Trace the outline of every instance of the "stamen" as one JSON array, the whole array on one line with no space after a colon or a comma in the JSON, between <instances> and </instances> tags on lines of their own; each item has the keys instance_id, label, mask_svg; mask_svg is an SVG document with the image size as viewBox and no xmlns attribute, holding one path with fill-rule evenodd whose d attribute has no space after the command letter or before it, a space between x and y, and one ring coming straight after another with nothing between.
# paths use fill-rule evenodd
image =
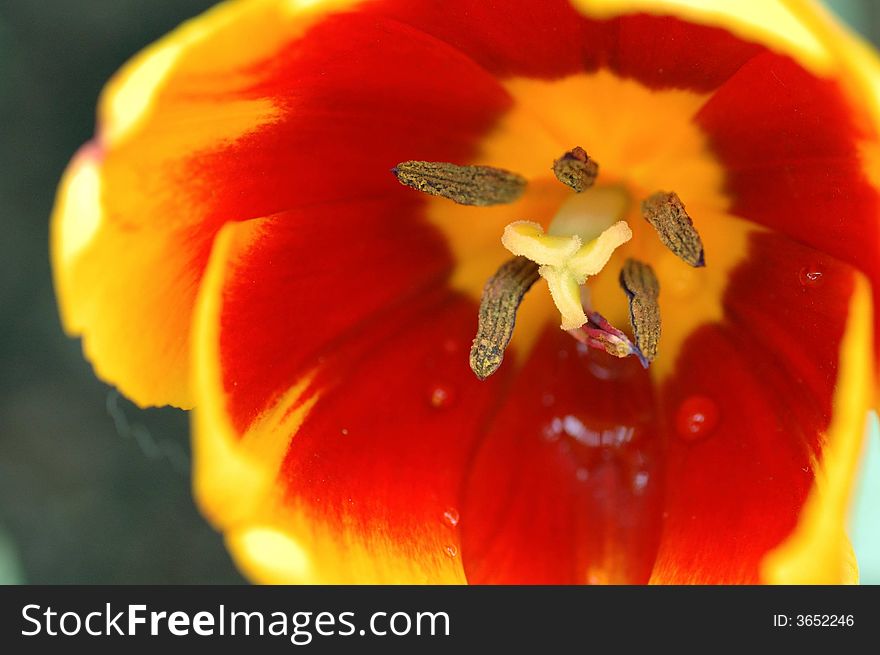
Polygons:
<instances>
[{"instance_id":1,"label":"stamen","mask_svg":"<svg viewBox=\"0 0 880 655\"><path fill-rule=\"evenodd\" d=\"M578 146L567 152L553 163L553 171L557 179L571 188L576 192L580 193L592 186L598 175L598 163L591 159L583 148Z\"/></svg>"},{"instance_id":2,"label":"stamen","mask_svg":"<svg viewBox=\"0 0 880 655\"><path fill-rule=\"evenodd\" d=\"M644 217L655 229L664 245L671 251L684 261L694 267L701 267L705 265L705 259L702 241L680 199L674 192L658 192L645 199L642 203L642 212Z\"/></svg>"},{"instance_id":3,"label":"stamen","mask_svg":"<svg viewBox=\"0 0 880 655\"><path fill-rule=\"evenodd\" d=\"M517 200L525 190L526 179L515 173L501 169L485 166L461 166L445 162L407 161L397 165L392 171L400 183L424 193L449 199L459 204L481 206L511 203Z\"/></svg>"},{"instance_id":4,"label":"stamen","mask_svg":"<svg viewBox=\"0 0 880 655\"><path fill-rule=\"evenodd\" d=\"M661 330L660 313L658 301L659 291L659 282L651 266L631 258L626 260L620 274L620 284L629 298L630 308L630 319L637 345L646 360L651 361L656 357Z\"/></svg>"},{"instance_id":5,"label":"stamen","mask_svg":"<svg viewBox=\"0 0 880 655\"><path fill-rule=\"evenodd\" d=\"M498 270L487 282L484 288L481 300L477 334L472 346L469 359L471 368L481 381L494 373L501 365L505 350L512 336L518 308L524 295L539 277L537 264L522 256L518 256L506 262Z\"/></svg>"}]
</instances>

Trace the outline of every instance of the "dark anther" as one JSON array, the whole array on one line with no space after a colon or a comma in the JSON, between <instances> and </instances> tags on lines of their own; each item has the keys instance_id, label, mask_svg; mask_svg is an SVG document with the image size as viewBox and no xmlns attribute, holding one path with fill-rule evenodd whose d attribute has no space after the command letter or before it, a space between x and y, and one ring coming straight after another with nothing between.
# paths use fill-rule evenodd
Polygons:
<instances>
[{"instance_id":1,"label":"dark anther","mask_svg":"<svg viewBox=\"0 0 880 655\"><path fill-rule=\"evenodd\" d=\"M701 267L705 265L705 259L702 241L680 199L676 193L658 192L645 199L642 203L642 212L644 217L656 230L661 240L666 247L684 261L694 267Z\"/></svg>"},{"instance_id":2,"label":"dark anther","mask_svg":"<svg viewBox=\"0 0 880 655\"><path fill-rule=\"evenodd\" d=\"M557 179L579 193L587 189L593 185L598 175L598 163L591 159L582 147L578 146L567 152L553 163L553 171Z\"/></svg>"},{"instance_id":3,"label":"dark anther","mask_svg":"<svg viewBox=\"0 0 880 655\"><path fill-rule=\"evenodd\" d=\"M505 350L512 336L518 309L524 295L539 277L538 265L525 257L518 256L504 263L487 282L483 291L479 312L478 330L470 354L470 367L481 381L494 373L502 363Z\"/></svg>"},{"instance_id":4,"label":"dark anther","mask_svg":"<svg viewBox=\"0 0 880 655\"><path fill-rule=\"evenodd\" d=\"M659 282L651 266L631 258L626 260L620 274L620 284L629 298L630 310L630 319L637 346L646 360L651 361L656 357L661 330L660 312L658 303L659 289Z\"/></svg>"},{"instance_id":5,"label":"dark anther","mask_svg":"<svg viewBox=\"0 0 880 655\"><path fill-rule=\"evenodd\" d=\"M397 165L392 171L400 183L427 194L446 198L463 205L483 206L512 203L521 196L526 186L526 179L519 175L505 170L486 166L461 166L445 162L407 161Z\"/></svg>"}]
</instances>

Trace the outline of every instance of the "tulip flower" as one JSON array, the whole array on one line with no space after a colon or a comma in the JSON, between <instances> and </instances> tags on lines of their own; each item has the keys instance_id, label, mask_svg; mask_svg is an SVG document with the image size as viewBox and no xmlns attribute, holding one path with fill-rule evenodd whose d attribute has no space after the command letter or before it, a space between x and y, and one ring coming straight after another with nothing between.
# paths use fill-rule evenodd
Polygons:
<instances>
[{"instance_id":1,"label":"tulip flower","mask_svg":"<svg viewBox=\"0 0 880 655\"><path fill-rule=\"evenodd\" d=\"M198 503L244 572L256 581L338 583L702 583L853 582L858 569L843 527L867 413L875 404L877 324L872 312L880 286L880 67L875 53L815 4L793 0L508 0L232 0L185 24L137 56L110 81L100 100L96 136L75 155L61 183L52 223L52 259L62 320L100 376L141 406L170 405L193 410L194 486Z\"/></svg>"}]
</instances>

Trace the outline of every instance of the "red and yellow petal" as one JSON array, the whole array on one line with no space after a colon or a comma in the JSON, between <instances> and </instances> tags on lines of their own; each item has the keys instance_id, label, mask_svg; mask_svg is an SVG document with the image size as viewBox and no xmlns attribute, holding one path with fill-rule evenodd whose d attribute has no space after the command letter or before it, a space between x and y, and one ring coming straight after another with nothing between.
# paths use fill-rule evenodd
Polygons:
<instances>
[{"instance_id":1,"label":"red and yellow petal","mask_svg":"<svg viewBox=\"0 0 880 655\"><path fill-rule=\"evenodd\" d=\"M511 2L504 12L477 0L446 6L390 0L362 4L257 1L224 5L145 53L107 90L99 135L72 163L55 212L53 258L66 328L81 335L98 372L141 403L196 403L197 494L245 570L259 580L440 582L483 581L743 581L808 579L799 563L821 555L823 581L844 569L843 541L835 530L840 523L870 368L857 356L871 351L870 302L861 273L876 283L878 251L875 108L862 109L857 91L870 82L862 53L812 11L787 2L712 3L581 0L587 18L564 2ZM603 374L558 331L539 336L547 304L528 300L513 359L522 373L509 364L487 384L474 381L465 363L482 279L502 255L494 226L503 216L421 199L396 184L387 169L405 158L487 163L546 177L549 159L595 133L605 175L639 193L693 182L698 228L722 248L731 214L774 231L751 234L736 221L736 244L701 283L700 307L669 327L657 401L642 371L611 364ZM678 409L694 396L717 404L719 423L705 439L685 442L675 434ZM558 195L537 178L516 210L548 221ZM625 137L650 103L664 123L635 142ZM582 133L573 118L592 97L598 122ZM663 311L665 322L694 307L683 294ZM659 266L663 289L675 289L680 276L674 266ZM823 285L801 286L801 270L821 266ZM554 402L534 406L546 386Z\"/></svg>"},{"instance_id":2,"label":"red and yellow petal","mask_svg":"<svg viewBox=\"0 0 880 655\"><path fill-rule=\"evenodd\" d=\"M647 13L657 15L672 15L694 24L716 26L748 42L759 43L771 49L795 57L816 72L826 72L834 65L833 56L828 50L820 37L803 21L804 2L781 0L742 0L733 4L722 0L701 0L697 3L690 0L573 0L573 4L585 14L597 18L609 18L634 13Z\"/></svg>"},{"instance_id":3,"label":"red and yellow petal","mask_svg":"<svg viewBox=\"0 0 880 655\"><path fill-rule=\"evenodd\" d=\"M554 325L548 325L503 401L469 467L461 518L464 567L469 582L481 584L565 584L646 583L650 575L659 538L662 485L662 442L653 390L648 374L634 359L618 360L602 353L589 352Z\"/></svg>"},{"instance_id":4,"label":"red and yellow petal","mask_svg":"<svg viewBox=\"0 0 880 655\"><path fill-rule=\"evenodd\" d=\"M321 270L305 271L303 283L320 290L346 285L331 297L344 307L350 300L361 317L341 326L333 324L324 293L299 294L287 260L278 257L278 237L290 228L282 216L225 228L219 238L202 289L194 334L198 398L195 415L196 493L204 511L223 531L240 566L257 580L282 582L464 583L459 530L460 493L467 461L506 376L479 384L465 359L474 328L476 307L421 270L419 257L373 266L375 250L354 243L340 244L339 258ZM264 332L251 326L275 322L272 342L264 342ZM432 258L430 238L417 254ZM260 374L267 378L261 386L244 384ZM320 330L315 329L316 316L328 317ZM258 284L263 292L246 293ZM412 285L408 292L394 286ZM336 266L345 259L351 267Z\"/></svg>"},{"instance_id":5,"label":"red and yellow petal","mask_svg":"<svg viewBox=\"0 0 880 655\"><path fill-rule=\"evenodd\" d=\"M751 583L775 581L830 582L853 580L854 570L843 566L849 555L844 533L845 501L852 478L846 476L840 463L828 474L829 454L843 449L850 468L853 449L858 452L871 392L871 328L870 301L864 280L851 266L773 233L757 234L750 238L749 259L735 271L724 298L725 322L698 329L685 345L672 378L661 388L668 442L666 453L664 527L652 581L666 583ZM805 507L812 493L814 507L831 502L833 511L821 521L828 531L820 535L814 529L799 541L817 558L794 573L789 555L775 555L772 575L766 567L768 555L783 544L807 518ZM686 429L699 411L716 425L691 430Z\"/></svg>"},{"instance_id":6,"label":"red and yellow petal","mask_svg":"<svg viewBox=\"0 0 880 655\"><path fill-rule=\"evenodd\" d=\"M774 59L769 54L755 58L741 68L702 108L696 119L711 139L714 152L727 170L727 189L733 200L730 211L853 264L873 278L880 278L880 226L880 196L868 177L861 144L876 142L876 134L863 129L837 83L813 78L791 61Z\"/></svg>"},{"instance_id":7,"label":"red and yellow petal","mask_svg":"<svg viewBox=\"0 0 880 655\"><path fill-rule=\"evenodd\" d=\"M222 175L211 161L236 159L243 145L283 113L275 97L252 89L264 77L260 65L298 37L329 10L353 3L281 3L260 1L225 3L184 25L134 58L108 85L100 101L97 136L72 161L62 181L52 219L52 259L59 304L66 332L83 337L84 349L100 377L115 384L140 405L193 405L188 380L188 337L195 294L217 229L226 221L262 215L224 202L223 193L232 196L254 186L248 174L259 174L253 167ZM263 168L272 168L271 158L265 158Z\"/></svg>"},{"instance_id":8,"label":"red and yellow petal","mask_svg":"<svg viewBox=\"0 0 880 655\"><path fill-rule=\"evenodd\" d=\"M761 578L764 582L787 584L827 584L858 582L858 566L845 530L849 517L850 500L860 458L863 451L861 436L864 430L866 412L872 408L877 386L871 351L874 344L871 291L866 281L858 277L849 310L849 318L840 351L840 370L833 400L833 418L823 434L821 462L813 462L816 478L800 514L796 529L762 561Z\"/></svg>"}]
</instances>

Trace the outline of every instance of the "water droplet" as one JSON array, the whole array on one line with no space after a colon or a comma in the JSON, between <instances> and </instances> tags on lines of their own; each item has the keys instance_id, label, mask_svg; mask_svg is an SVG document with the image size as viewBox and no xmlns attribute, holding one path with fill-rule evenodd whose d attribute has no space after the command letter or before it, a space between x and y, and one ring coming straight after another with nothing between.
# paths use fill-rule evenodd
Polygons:
<instances>
[{"instance_id":1,"label":"water droplet","mask_svg":"<svg viewBox=\"0 0 880 655\"><path fill-rule=\"evenodd\" d=\"M545 439L552 442L554 441L558 441L563 431L563 423L562 419L558 417L554 417L549 423L544 426L542 432Z\"/></svg>"},{"instance_id":2,"label":"water droplet","mask_svg":"<svg viewBox=\"0 0 880 655\"><path fill-rule=\"evenodd\" d=\"M459 343L453 339L449 338L443 341L443 349L445 353L449 354L453 354L459 351Z\"/></svg>"},{"instance_id":3,"label":"water droplet","mask_svg":"<svg viewBox=\"0 0 880 655\"><path fill-rule=\"evenodd\" d=\"M578 481L584 482L589 479L589 472L587 468L583 467L579 467L576 472L576 477Z\"/></svg>"},{"instance_id":4,"label":"water droplet","mask_svg":"<svg viewBox=\"0 0 880 655\"><path fill-rule=\"evenodd\" d=\"M646 471L639 471L633 476L632 484L633 492L637 495L641 495L645 490L649 481L649 473Z\"/></svg>"},{"instance_id":5,"label":"water droplet","mask_svg":"<svg viewBox=\"0 0 880 655\"><path fill-rule=\"evenodd\" d=\"M451 558L455 558L457 556L458 552L456 546L451 544L446 546L444 550L447 555Z\"/></svg>"},{"instance_id":6,"label":"water droplet","mask_svg":"<svg viewBox=\"0 0 880 655\"><path fill-rule=\"evenodd\" d=\"M629 378L632 374L632 370L631 363L624 359L619 359L600 351L594 349L589 351L584 358L587 370L596 378L602 380L615 380Z\"/></svg>"},{"instance_id":7,"label":"water droplet","mask_svg":"<svg viewBox=\"0 0 880 655\"><path fill-rule=\"evenodd\" d=\"M453 507L448 507L443 514L443 521L450 527L455 527L459 523L460 517L459 511Z\"/></svg>"},{"instance_id":8,"label":"water droplet","mask_svg":"<svg viewBox=\"0 0 880 655\"><path fill-rule=\"evenodd\" d=\"M431 386L428 397L430 406L439 409L447 408L452 405L455 399L454 389L448 385L444 384L436 384Z\"/></svg>"},{"instance_id":9,"label":"water droplet","mask_svg":"<svg viewBox=\"0 0 880 655\"><path fill-rule=\"evenodd\" d=\"M340 432L343 436L347 436L349 434L349 430L346 428L342 428L340 431Z\"/></svg>"},{"instance_id":10,"label":"water droplet","mask_svg":"<svg viewBox=\"0 0 880 655\"><path fill-rule=\"evenodd\" d=\"M823 273L819 266L814 264L800 268L798 276L801 285L805 287L816 287L822 284L823 280Z\"/></svg>"},{"instance_id":11,"label":"water droplet","mask_svg":"<svg viewBox=\"0 0 880 655\"><path fill-rule=\"evenodd\" d=\"M587 364L588 369L593 376L601 380L609 380L614 378L612 369L608 368L593 360L589 360Z\"/></svg>"},{"instance_id":12,"label":"water droplet","mask_svg":"<svg viewBox=\"0 0 880 655\"><path fill-rule=\"evenodd\" d=\"M719 410L717 404L711 399L704 396L694 395L684 400L678 409L675 422L677 434L683 439L691 441L706 437L716 428L719 418Z\"/></svg>"}]
</instances>

